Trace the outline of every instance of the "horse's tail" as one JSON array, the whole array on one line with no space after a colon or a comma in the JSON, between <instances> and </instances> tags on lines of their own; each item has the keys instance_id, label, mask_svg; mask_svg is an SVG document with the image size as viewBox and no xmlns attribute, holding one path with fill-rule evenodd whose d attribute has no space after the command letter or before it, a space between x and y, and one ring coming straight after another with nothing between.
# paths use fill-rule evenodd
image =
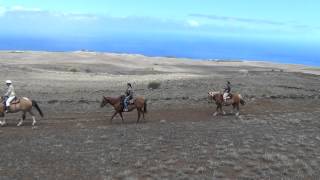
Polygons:
<instances>
[{"instance_id":1,"label":"horse's tail","mask_svg":"<svg viewBox=\"0 0 320 180\"><path fill-rule=\"evenodd\" d=\"M43 113L38 104L35 100L32 100L32 106L36 108L38 111L41 117L45 116L43 114Z\"/></svg>"},{"instance_id":2,"label":"horse's tail","mask_svg":"<svg viewBox=\"0 0 320 180\"><path fill-rule=\"evenodd\" d=\"M144 102L144 112L147 113L147 98Z\"/></svg>"},{"instance_id":3,"label":"horse's tail","mask_svg":"<svg viewBox=\"0 0 320 180\"><path fill-rule=\"evenodd\" d=\"M239 96L241 105L245 105L246 103L243 99L240 93Z\"/></svg>"}]
</instances>

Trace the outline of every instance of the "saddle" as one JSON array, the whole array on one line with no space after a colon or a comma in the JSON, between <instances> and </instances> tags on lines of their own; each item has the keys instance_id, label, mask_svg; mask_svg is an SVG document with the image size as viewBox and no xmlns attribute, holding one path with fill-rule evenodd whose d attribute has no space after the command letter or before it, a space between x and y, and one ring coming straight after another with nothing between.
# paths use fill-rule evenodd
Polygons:
<instances>
[{"instance_id":1,"label":"saddle","mask_svg":"<svg viewBox=\"0 0 320 180\"><path fill-rule=\"evenodd\" d=\"M232 104L233 100L232 99L233 96L230 92L225 101L223 100L223 104L226 106L228 106ZM221 98L223 99L223 97Z\"/></svg>"},{"instance_id":2,"label":"saddle","mask_svg":"<svg viewBox=\"0 0 320 180\"><path fill-rule=\"evenodd\" d=\"M121 102L122 107L124 105L124 101L126 96L122 95L120 98ZM129 105L135 104L134 103L134 99L130 99L132 100L129 100Z\"/></svg>"},{"instance_id":3,"label":"saddle","mask_svg":"<svg viewBox=\"0 0 320 180\"><path fill-rule=\"evenodd\" d=\"M15 97L10 103L11 104L16 104L20 103L20 98Z\"/></svg>"},{"instance_id":4,"label":"saddle","mask_svg":"<svg viewBox=\"0 0 320 180\"><path fill-rule=\"evenodd\" d=\"M12 106L12 104L16 104L20 103L20 98L15 97L10 103ZM1 103L5 103L6 99L3 99Z\"/></svg>"},{"instance_id":5,"label":"saddle","mask_svg":"<svg viewBox=\"0 0 320 180\"><path fill-rule=\"evenodd\" d=\"M232 99L233 95L234 94L229 93L228 97L227 95L227 100L230 99Z\"/></svg>"},{"instance_id":6,"label":"saddle","mask_svg":"<svg viewBox=\"0 0 320 180\"><path fill-rule=\"evenodd\" d=\"M234 94L229 93L227 97L226 96L226 100L232 99L233 95ZM221 94L221 98L223 99L223 94Z\"/></svg>"}]
</instances>

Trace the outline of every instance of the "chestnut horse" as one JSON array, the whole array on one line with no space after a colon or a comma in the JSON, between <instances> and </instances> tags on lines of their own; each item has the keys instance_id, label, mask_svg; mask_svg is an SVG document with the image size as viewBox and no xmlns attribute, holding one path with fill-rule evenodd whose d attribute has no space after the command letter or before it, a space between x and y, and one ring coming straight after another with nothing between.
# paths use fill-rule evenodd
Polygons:
<instances>
[{"instance_id":1,"label":"chestnut horse","mask_svg":"<svg viewBox=\"0 0 320 180\"><path fill-rule=\"evenodd\" d=\"M230 95L232 97L229 99L227 99L227 102L224 102L223 95L223 93L214 91L210 92L208 92L208 96L209 100L211 100L215 101L216 105L217 105L216 110L216 112L212 115L216 116L220 110L220 113L224 114L226 113L222 110L222 106L228 106L232 105L233 106L233 110L237 109L236 116L239 116L239 109L240 104L243 105L247 104L246 103L243 99L241 95L236 93L234 93Z\"/></svg>"},{"instance_id":2,"label":"chestnut horse","mask_svg":"<svg viewBox=\"0 0 320 180\"><path fill-rule=\"evenodd\" d=\"M33 127L36 123L36 121L33 111L32 113L32 108L35 107L39 113L42 118L43 116L43 114L39 106L36 101L30 99L25 97L23 97L16 100L12 100L15 101L10 105L10 109L9 113L16 113L22 111L22 117L17 126L21 126L26 117L26 113L29 113L32 117L33 120L32 125ZM6 125L6 122L4 108L4 103L3 105L4 98L2 97L0 97L0 103L1 101L0 108L0 117L3 117L3 121L0 121L0 125L2 126Z\"/></svg>"},{"instance_id":3,"label":"chestnut horse","mask_svg":"<svg viewBox=\"0 0 320 180\"><path fill-rule=\"evenodd\" d=\"M110 120L112 124L112 122L113 118L118 114L119 114L122 120L122 123L124 123L124 121L122 113L124 112L123 109L123 101L125 96L121 95L123 96L115 97L107 97L103 96L103 98L100 107L101 105L101 108L108 104L112 105L114 107L115 111ZM128 106L128 112L130 112L134 110L135 109L137 109L138 114L137 123L139 123L140 117L142 112L143 118L145 121L145 113L147 113L147 100L146 100L142 97L137 97L133 99L133 103L130 103Z\"/></svg>"}]
</instances>

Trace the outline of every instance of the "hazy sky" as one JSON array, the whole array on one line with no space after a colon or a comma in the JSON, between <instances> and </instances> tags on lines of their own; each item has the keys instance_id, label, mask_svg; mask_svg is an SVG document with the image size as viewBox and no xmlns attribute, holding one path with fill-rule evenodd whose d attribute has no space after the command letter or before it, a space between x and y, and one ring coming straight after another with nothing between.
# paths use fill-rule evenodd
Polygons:
<instances>
[{"instance_id":1,"label":"hazy sky","mask_svg":"<svg viewBox=\"0 0 320 180\"><path fill-rule=\"evenodd\" d=\"M319 10L320 4L320 0L270 0L264 1L242 0L165 0L158 1L146 0L54 0L50 1L38 0L0 0L0 34L6 35L10 34L19 35L52 36L98 36L109 35L116 32L139 33L191 33L201 35L217 35L274 38L279 38L306 41L320 41L320 15Z\"/></svg>"}]
</instances>

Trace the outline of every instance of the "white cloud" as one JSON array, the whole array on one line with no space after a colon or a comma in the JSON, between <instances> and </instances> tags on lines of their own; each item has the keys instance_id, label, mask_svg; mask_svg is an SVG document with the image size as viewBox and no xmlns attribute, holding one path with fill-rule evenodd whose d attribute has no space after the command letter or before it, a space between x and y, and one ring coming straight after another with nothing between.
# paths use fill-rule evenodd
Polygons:
<instances>
[{"instance_id":1,"label":"white cloud","mask_svg":"<svg viewBox=\"0 0 320 180\"><path fill-rule=\"evenodd\" d=\"M200 25L200 23L198 21L194 20L188 20L188 22L187 22L190 27L199 27Z\"/></svg>"},{"instance_id":2,"label":"white cloud","mask_svg":"<svg viewBox=\"0 0 320 180\"><path fill-rule=\"evenodd\" d=\"M19 15L19 17L32 16L37 16L50 17L62 18L63 20L76 21L91 21L98 20L99 18L99 16L97 15L81 13L61 12L47 11L37 8L32 8L16 5L17 6L6 7L0 6L0 17L7 15L11 16L12 14L10 13L13 13L15 15Z\"/></svg>"},{"instance_id":3,"label":"white cloud","mask_svg":"<svg viewBox=\"0 0 320 180\"><path fill-rule=\"evenodd\" d=\"M29 8L21 6L13 6L7 11L17 12L15 11L30 12L41 12L42 10L38 8Z\"/></svg>"},{"instance_id":4,"label":"white cloud","mask_svg":"<svg viewBox=\"0 0 320 180\"><path fill-rule=\"evenodd\" d=\"M81 21L94 20L98 20L99 18L98 16L90 14L78 13L51 13L55 16L58 17L62 17L67 19L68 20Z\"/></svg>"},{"instance_id":5,"label":"white cloud","mask_svg":"<svg viewBox=\"0 0 320 180\"><path fill-rule=\"evenodd\" d=\"M17 12L15 13L19 12L17 13L21 12L19 13L26 12L42 12L42 10L38 8L29 8L21 6L16 6L8 7L0 6L0 17L6 15L6 14L12 12L14 13Z\"/></svg>"}]
</instances>

